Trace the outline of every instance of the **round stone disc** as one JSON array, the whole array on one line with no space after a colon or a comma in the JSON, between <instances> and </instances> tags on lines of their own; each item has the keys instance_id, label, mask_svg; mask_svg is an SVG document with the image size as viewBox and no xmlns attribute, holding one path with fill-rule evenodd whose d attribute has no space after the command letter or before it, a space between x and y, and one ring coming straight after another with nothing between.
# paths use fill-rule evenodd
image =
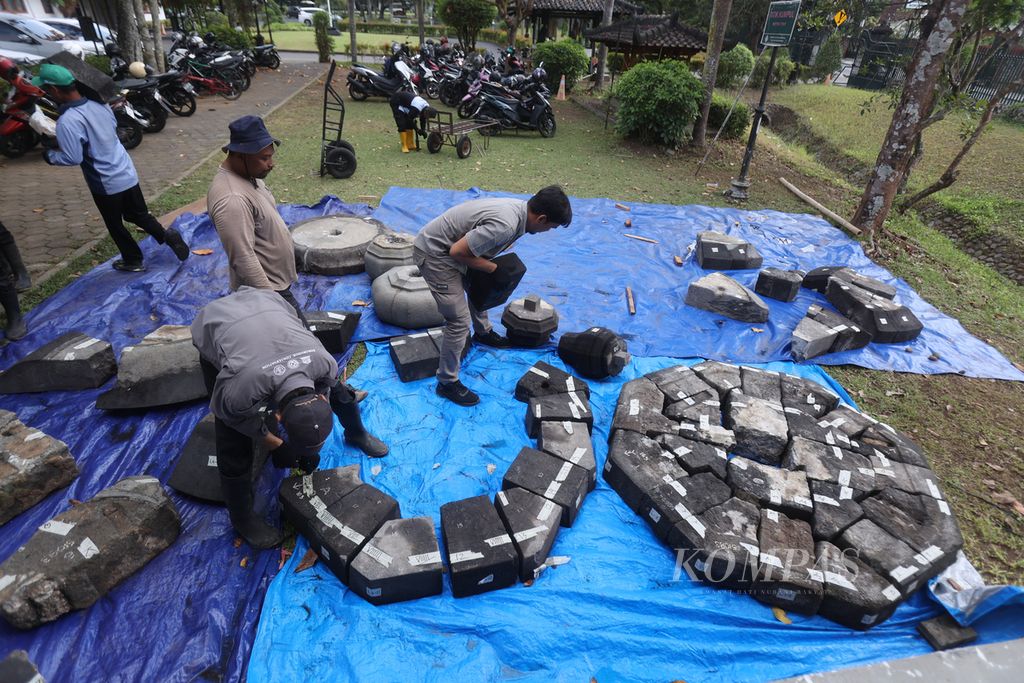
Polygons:
<instances>
[{"instance_id":1,"label":"round stone disc","mask_svg":"<svg viewBox=\"0 0 1024 683\"><path fill-rule=\"evenodd\" d=\"M364 255L369 244L375 237L385 231L386 227L375 219L345 215L331 215L302 221L292 226L291 231L295 249L297 267L304 272L337 275L362 272L364 268Z\"/></svg>"}]
</instances>

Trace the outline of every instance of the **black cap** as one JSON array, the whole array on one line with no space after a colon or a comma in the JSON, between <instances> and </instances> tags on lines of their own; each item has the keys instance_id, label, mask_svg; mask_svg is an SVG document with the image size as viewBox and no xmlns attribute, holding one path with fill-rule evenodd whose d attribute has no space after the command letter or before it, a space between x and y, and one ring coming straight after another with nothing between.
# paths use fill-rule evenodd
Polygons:
<instances>
[{"instance_id":1,"label":"black cap","mask_svg":"<svg viewBox=\"0 0 1024 683\"><path fill-rule=\"evenodd\" d=\"M301 395L287 404L284 408L281 421L287 433L289 443L295 455L317 455L326 440L330 435L333 427L333 414L327 400L319 394L310 393Z\"/></svg>"}]
</instances>

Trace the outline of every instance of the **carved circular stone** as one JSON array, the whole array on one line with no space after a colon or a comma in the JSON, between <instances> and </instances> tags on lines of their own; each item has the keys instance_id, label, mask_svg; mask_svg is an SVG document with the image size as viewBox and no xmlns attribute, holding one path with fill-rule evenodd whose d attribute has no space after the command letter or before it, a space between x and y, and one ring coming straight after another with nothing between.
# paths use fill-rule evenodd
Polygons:
<instances>
[{"instance_id":1,"label":"carved circular stone","mask_svg":"<svg viewBox=\"0 0 1024 683\"><path fill-rule=\"evenodd\" d=\"M394 267L413 264L413 244L415 236L403 233L386 232L375 237L368 246L365 255L365 269L372 281Z\"/></svg>"},{"instance_id":2,"label":"carved circular stone","mask_svg":"<svg viewBox=\"0 0 1024 683\"><path fill-rule=\"evenodd\" d=\"M355 273L364 271L364 255L370 242L387 229L382 223L371 218L343 215L333 215L310 219L294 224L291 229L298 270L305 272L332 275Z\"/></svg>"},{"instance_id":3,"label":"carved circular stone","mask_svg":"<svg viewBox=\"0 0 1024 683\"><path fill-rule=\"evenodd\" d=\"M438 326L444 323L444 319L439 310L427 284L420 274L417 265L394 267L373 281L372 294L377 317L384 322L408 329L415 329Z\"/></svg>"}]
</instances>

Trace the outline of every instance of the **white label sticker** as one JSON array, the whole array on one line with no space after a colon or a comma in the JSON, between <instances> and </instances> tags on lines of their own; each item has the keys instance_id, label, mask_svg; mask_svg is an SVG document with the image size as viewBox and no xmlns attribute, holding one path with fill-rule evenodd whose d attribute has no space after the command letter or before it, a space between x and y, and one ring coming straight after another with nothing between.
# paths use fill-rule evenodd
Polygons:
<instances>
[{"instance_id":1,"label":"white label sticker","mask_svg":"<svg viewBox=\"0 0 1024 683\"><path fill-rule=\"evenodd\" d=\"M330 318L343 321L346 319L346 315L333 312L327 312L326 315Z\"/></svg>"},{"instance_id":2,"label":"white label sticker","mask_svg":"<svg viewBox=\"0 0 1024 683\"><path fill-rule=\"evenodd\" d=\"M827 583L838 586L851 591L859 592L855 585L850 582L844 575L828 571L823 571L824 579Z\"/></svg>"},{"instance_id":3,"label":"white label sticker","mask_svg":"<svg viewBox=\"0 0 1024 683\"><path fill-rule=\"evenodd\" d=\"M329 551L325 546L321 546L320 548L320 552L321 556L325 558L326 560L330 560L331 559L331 555Z\"/></svg>"},{"instance_id":4,"label":"white label sticker","mask_svg":"<svg viewBox=\"0 0 1024 683\"><path fill-rule=\"evenodd\" d=\"M435 551L434 552L424 553L425 554L412 555L408 557L408 563L413 566L418 566L428 564L436 564L441 562L440 552Z\"/></svg>"},{"instance_id":5,"label":"white label sticker","mask_svg":"<svg viewBox=\"0 0 1024 683\"><path fill-rule=\"evenodd\" d=\"M653 522L658 523L661 519L661 515L655 508L651 508L649 512L649 517Z\"/></svg>"},{"instance_id":6,"label":"white label sticker","mask_svg":"<svg viewBox=\"0 0 1024 683\"><path fill-rule=\"evenodd\" d=\"M572 469L572 463L568 462L565 462L560 469L555 478L556 481L563 482L567 477L569 473Z\"/></svg>"},{"instance_id":7,"label":"white label sticker","mask_svg":"<svg viewBox=\"0 0 1024 683\"><path fill-rule=\"evenodd\" d=\"M720 448L715 448L716 455L720 458L724 460L727 460L728 458L727 454L725 450Z\"/></svg>"},{"instance_id":8,"label":"white label sticker","mask_svg":"<svg viewBox=\"0 0 1024 683\"><path fill-rule=\"evenodd\" d=\"M683 445L681 445L676 447L673 451L674 454L678 456L683 456L687 455L693 451L689 448Z\"/></svg>"},{"instance_id":9,"label":"white label sticker","mask_svg":"<svg viewBox=\"0 0 1024 683\"><path fill-rule=\"evenodd\" d=\"M797 505L808 508L813 508L813 503L809 498L802 496L793 496L793 502Z\"/></svg>"},{"instance_id":10,"label":"white label sticker","mask_svg":"<svg viewBox=\"0 0 1024 683\"><path fill-rule=\"evenodd\" d=\"M943 500L938 501L938 506L941 512L946 515L950 515L951 513L949 505Z\"/></svg>"},{"instance_id":11,"label":"white label sticker","mask_svg":"<svg viewBox=\"0 0 1024 683\"><path fill-rule=\"evenodd\" d=\"M795 590L791 589L781 588L777 590L776 595L780 600L791 602L795 600L797 594Z\"/></svg>"},{"instance_id":12,"label":"white label sticker","mask_svg":"<svg viewBox=\"0 0 1024 683\"><path fill-rule=\"evenodd\" d=\"M449 564L455 564L471 560L482 559L485 555L474 551L468 550L455 553L449 556Z\"/></svg>"},{"instance_id":13,"label":"white label sticker","mask_svg":"<svg viewBox=\"0 0 1024 683\"><path fill-rule=\"evenodd\" d=\"M420 333L412 334L407 336L411 339L417 339L425 337L429 335L430 334L426 332L422 332Z\"/></svg>"},{"instance_id":14,"label":"white label sticker","mask_svg":"<svg viewBox=\"0 0 1024 683\"><path fill-rule=\"evenodd\" d=\"M696 531L701 538L705 538L706 529L705 525L700 522L685 506L680 503L674 506L674 509L680 516L684 520Z\"/></svg>"},{"instance_id":15,"label":"white label sticker","mask_svg":"<svg viewBox=\"0 0 1024 683\"><path fill-rule=\"evenodd\" d=\"M579 397L577 393L573 392L568 392L572 403L578 407L582 414L586 414L588 411L587 407Z\"/></svg>"},{"instance_id":16,"label":"white label sticker","mask_svg":"<svg viewBox=\"0 0 1024 683\"><path fill-rule=\"evenodd\" d=\"M486 539L484 542L490 547L498 547L512 542L511 537L507 534L500 534L500 535Z\"/></svg>"},{"instance_id":17,"label":"white label sticker","mask_svg":"<svg viewBox=\"0 0 1024 683\"><path fill-rule=\"evenodd\" d=\"M563 421L561 424L568 435L574 435L574 429L573 422L569 421Z\"/></svg>"},{"instance_id":18,"label":"white label sticker","mask_svg":"<svg viewBox=\"0 0 1024 683\"><path fill-rule=\"evenodd\" d=\"M499 491L497 495L503 506L508 506L509 502L506 495L504 491Z\"/></svg>"},{"instance_id":19,"label":"white label sticker","mask_svg":"<svg viewBox=\"0 0 1024 683\"><path fill-rule=\"evenodd\" d=\"M545 526L537 526L519 532L515 534L514 538L516 542L520 542L531 539L547 529Z\"/></svg>"},{"instance_id":20,"label":"white label sticker","mask_svg":"<svg viewBox=\"0 0 1024 683\"><path fill-rule=\"evenodd\" d=\"M669 483L672 489L681 497L687 497L687 490L683 486L678 480L674 480L669 477L670 480Z\"/></svg>"},{"instance_id":21,"label":"white label sticker","mask_svg":"<svg viewBox=\"0 0 1024 683\"><path fill-rule=\"evenodd\" d=\"M326 511L326 504L318 496L314 495L309 501L310 505L315 509L318 515Z\"/></svg>"},{"instance_id":22,"label":"white label sticker","mask_svg":"<svg viewBox=\"0 0 1024 683\"><path fill-rule=\"evenodd\" d=\"M583 456L587 453L587 449L581 447L577 447L570 458L570 462L573 464L578 464L582 460Z\"/></svg>"},{"instance_id":23,"label":"white label sticker","mask_svg":"<svg viewBox=\"0 0 1024 683\"><path fill-rule=\"evenodd\" d=\"M819 570L813 569L807 569L806 572L808 578L812 581L820 583L824 583L824 577L823 573Z\"/></svg>"},{"instance_id":24,"label":"white label sticker","mask_svg":"<svg viewBox=\"0 0 1024 683\"><path fill-rule=\"evenodd\" d=\"M858 467L858 471L865 476L874 478L875 472L873 469L869 468Z\"/></svg>"},{"instance_id":25,"label":"white label sticker","mask_svg":"<svg viewBox=\"0 0 1024 683\"><path fill-rule=\"evenodd\" d=\"M484 585L493 582L494 578L494 574L489 574L479 581L478 580L478 585Z\"/></svg>"},{"instance_id":26,"label":"white label sticker","mask_svg":"<svg viewBox=\"0 0 1024 683\"><path fill-rule=\"evenodd\" d=\"M549 484L542 497L550 499L554 497L561 488L561 483L557 481L554 481Z\"/></svg>"},{"instance_id":27,"label":"white label sticker","mask_svg":"<svg viewBox=\"0 0 1024 683\"><path fill-rule=\"evenodd\" d=\"M573 417L578 420L582 417L575 403L570 403L569 406L570 411Z\"/></svg>"},{"instance_id":28,"label":"white label sticker","mask_svg":"<svg viewBox=\"0 0 1024 683\"><path fill-rule=\"evenodd\" d=\"M820 494L814 494L813 497L814 502L826 505L835 506L837 507L841 505L838 501L830 497Z\"/></svg>"},{"instance_id":29,"label":"white label sticker","mask_svg":"<svg viewBox=\"0 0 1024 683\"><path fill-rule=\"evenodd\" d=\"M47 435L40 431L33 431L30 435L25 438L26 442L37 440L45 437Z\"/></svg>"},{"instance_id":30,"label":"white label sticker","mask_svg":"<svg viewBox=\"0 0 1024 683\"><path fill-rule=\"evenodd\" d=\"M771 521L775 522L779 522L779 515L777 511L771 510L766 510L766 515Z\"/></svg>"},{"instance_id":31,"label":"white label sticker","mask_svg":"<svg viewBox=\"0 0 1024 683\"><path fill-rule=\"evenodd\" d=\"M751 558L758 558L760 554L760 550L757 546L744 542L740 542L740 546L747 551Z\"/></svg>"},{"instance_id":32,"label":"white label sticker","mask_svg":"<svg viewBox=\"0 0 1024 683\"><path fill-rule=\"evenodd\" d=\"M318 509L316 517L322 524L329 527L333 527L336 525L340 525L340 523L331 513L327 511L325 506L322 508L317 508L316 503L323 505L322 501L318 498L315 498L316 504L314 501L310 501L313 506Z\"/></svg>"},{"instance_id":33,"label":"white label sticker","mask_svg":"<svg viewBox=\"0 0 1024 683\"><path fill-rule=\"evenodd\" d=\"M840 492L840 500L848 500L853 498L853 492L852 488L846 487L841 487Z\"/></svg>"},{"instance_id":34,"label":"white label sticker","mask_svg":"<svg viewBox=\"0 0 1024 683\"><path fill-rule=\"evenodd\" d=\"M72 347L75 350L81 350L100 342L99 339L92 338L77 344Z\"/></svg>"},{"instance_id":35,"label":"white label sticker","mask_svg":"<svg viewBox=\"0 0 1024 683\"><path fill-rule=\"evenodd\" d=\"M901 582L905 579L917 573L918 569L912 566L899 566L889 572L889 574L896 582Z\"/></svg>"},{"instance_id":36,"label":"white label sticker","mask_svg":"<svg viewBox=\"0 0 1024 683\"><path fill-rule=\"evenodd\" d=\"M701 414L699 417L699 422L700 428L705 429L709 429L710 425L709 416L706 414Z\"/></svg>"},{"instance_id":37,"label":"white label sticker","mask_svg":"<svg viewBox=\"0 0 1024 683\"><path fill-rule=\"evenodd\" d=\"M940 491L937 487L932 479L926 479L930 494L933 498L940 499L943 497Z\"/></svg>"},{"instance_id":38,"label":"white label sticker","mask_svg":"<svg viewBox=\"0 0 1024 683\"><path fill-rule=\"evenodd\" d=\"M864 615L861 620L861 624L865 625L869 625L874 623L877 619L877 615Z\"/></svg>"},{"instance_id":39,"label":"white label sticker","mask_svg":"<svg viewBox=\"0 0 1024 683\"><path fill-rule=\"evenodd\" d=\"M362 544L365 539L365 536L345 525L335 520L337 522L336 527L343 536L357 545Z\"/></svg>"},{"instance_id":40,"label":"white label sticker","mask_svg":"<svg viewBox=\"0 0 1024 683\"><path fill-rule=\"evenodd\" d=\"M318 329L316 325L309 325L309 330L314 332Z\"/></svg>"},{"instance_id":41,"label":"white label sticker","mask_svg":"<svg viewBox=\"0 0 1024 683\"><path fill-rule=\"evenodd\" d=\"M210 455L212 456L208 456L208 461L207 463L208 467L217 467L218 463L216 455Z\"/></svg>"},{"instance_id":42,"label":"white label sticker","mask_svg":"<svg viewBox=\"0 0 1024 683\"><path fill-rule=\"evenodd\" d=\"M366 593L368 597L380 597L382 594L382 588L372 588L368 586L366 588Z\"/></svg>"},{"instance_id":43,"label":"white label sticker","mask_svg":"<svg viewBox=\"0 0 1024 683\"><path fill-rule=\"evenodd\" d=\"M781 492L777 489L771 489L769 493L770 504L778 505L782 503L782 496Z\"/></svg>"},{"instance_id":44,"label":"white label sticker","mask_svg":"<svg viewBox=\"0 0 1024 683\"><path fill-rule=\"evenodd\" d=\"M384 567L390 567L393 560L391 556L371 544L364 545L363 552L365 553Z\"/></svg>"},{"instance_id":45,"label":"white label sticker","mask_svg":"<svg viewBox=\"0 0 1024 683\"><path fill-rule=\"evenodd\" d=\"M390 343L392 347L403 345L407 342L403 339L392 339Z\"/></svg>"},{"instance_id":46,"label":"white label sticker","mask_svg":"<svg viewBox=\"0 0 1024 683\"><path fill-rule=\"evenodd\" d=\"M943 553L942 549L936 546L932 545L927 548L920 553L928 560L929 563L934 561L941 557Z\"/></svg>"},{"instance_id":47,"label":"white label sticker","mask_svg":"<svg viewBox=\"0 0 1024 683\"><path fill-rule=\"evenodd\" d=\"M535 367L529 368L529 372L533 373L541 377L546 379L550 377L550 374Z\"/></svg>"},{"instance_id":48,"label":"white label sticker","mask_svg":"<svg viewBox=\"0 0 1024 683\"><path fill-rule=\"evenodd\" d=\"M90 538L86 537L80 544L77 549L80 554L86 559L88 559L96 555L100 552L98 547L96 545Z\"/></svg>"},{"instance_id":49,"label":"white label sticker","mask_svg":"<svg viewBox=\"0 0 1024 683\"><path fill-rule=\"evenodd\" d=\"M631 416L635 416L639 414L639 409L640 405L638 399L630 399L628 413Z\"/></svg>"},{"instance_id":50,"label":"white label sticker","mask_svg":"<svg viewBox=\"0 0 1024 683\"><path fill-rule=\"evenodd\" d=\"M567 392L574 393L576 389L574 382L574 378L571 376L567 377L565 384Z\"/></svg>"},{"instance_id":51,"label":"white label sticker","mask_svg":"<svg viewBox=\"0 0 1024 683\"><path fill-rule=\"evenodd\" d=\"M843 455L842 450L837 446L833 446L833 454L837 459L841 460L843 459Z\"/></svg>"},{"instance_id":52,"label":"white label sticker","mask_svg":"<svg viewBox=\"0 0 1024 683\"><path fill-rule=\"evenodd\" d=\"M546 521L554 510L556 506L556 504L549 500L546 500L538 515L538 519L542 521Z\"/></svg>"},{"instance_id":53,"label":"white label sticker","mask_svg":"<svg viewBox=\"0 0 1024 683\"><path fill-rule=\"evenodd\" d=\"M838 479L838 483L842 486L848 486L850 482L851 476L852 473L848 470L843 470L839 472Z\"/></svg>"},{"instance_id":54,"label":"white label sticker","mask_svg":"<svg viewBox=\"0 0 1024 683\"><path fill-rule=\"evenodd\" d=\"M749 467L746 461L738 459L735 459L731 462L734 466L742 470L745 470Z\"/></svg>"},{"instance_id":55,"label":"white label sticker","mask_svg":"<svg viewBox=\"0 0 1024 683\"><path fill-rule=\"evenodd\" d=\"M882 594L887 600L894 601L901 597L900 593L898 589L890 585L882 591Z\"/></svg>"},{"instance_id":56,"label":"white label sticker","mask_svg":"<svg viewBox=\"0 0 1024 683\"><path fill-rule=\"evenodd\" d=\"M538 403L539 404L535 404L535 408L534 412L536 419L540 419L542 415L542 406Z\"/></svg>"},{"instance_id":57,"label":"white label sticker","mask_svg":"<svg viewBox=\"0 0 1024 683\"><path fill-rule=\"evenodd\" d=\"M15 581L16 577L12 575L5 575L0 578L0 591L3 591L6 587L10 585Z\"/></svg>"},{"instance_id":58,"label":"white label sticker","mask_svg":"<svg viewBox=\"0 0 1024 683\"><path fill-rule=\"evenodd\" d=\"M67 523L56 520L50 520L39 527L39 530L61 536L65 536L75 527L75 523Z\"/></svg>"}]
</instances>

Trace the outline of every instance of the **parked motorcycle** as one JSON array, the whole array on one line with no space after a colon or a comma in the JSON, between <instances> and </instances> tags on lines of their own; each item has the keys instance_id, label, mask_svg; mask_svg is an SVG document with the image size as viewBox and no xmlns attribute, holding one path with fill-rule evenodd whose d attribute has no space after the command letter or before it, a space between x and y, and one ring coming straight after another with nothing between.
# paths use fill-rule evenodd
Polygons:
<instances>
[{"instance_id":1,"label":"parked motorcycle","mask_svg":"<svg viewBox=\"0 0 1024 683\"><path fill-rule=\"evenodd\" d=\"M356 101L362 101L370 97L380 97L389 98L395 93L401 90L417 93L416 88L412 80L413 74L409 66L397 59L394 66L398 73L397 77L389 79L369 67L358 64L353 64L347 78L347 83L350 97Z\"/></svg>"},{"instance_id":2,"label":"parked motorcycle","mask_svg":"<svg viewBox=\"0 0 1024 683\"><path fill-rule=\"evenodd\" d=\"M256 65L273 69L279 68L281 61L280 57L275 45L271 44L258 45L252 48L253 59Z\"/></svg>"},{"instance_id":3,"label":"parked motorcycle","mask_svg":"<svg viewBox=\"0 0 1024 683\"><path fill-rule=\"evenodd\" d=\"M486 128L481 129L481 134L494 134L504 130L536 130L545 138L552 137L556 131L556 124L554 114L547 97L547 89L544 83L547 73L539 67L533 71L529 81L524 87L519 98L500 96L482 89L480 95L480 107L474 118L479 121L497 121L500 125L500 129Z\"/></svg>"}]
</instances>

